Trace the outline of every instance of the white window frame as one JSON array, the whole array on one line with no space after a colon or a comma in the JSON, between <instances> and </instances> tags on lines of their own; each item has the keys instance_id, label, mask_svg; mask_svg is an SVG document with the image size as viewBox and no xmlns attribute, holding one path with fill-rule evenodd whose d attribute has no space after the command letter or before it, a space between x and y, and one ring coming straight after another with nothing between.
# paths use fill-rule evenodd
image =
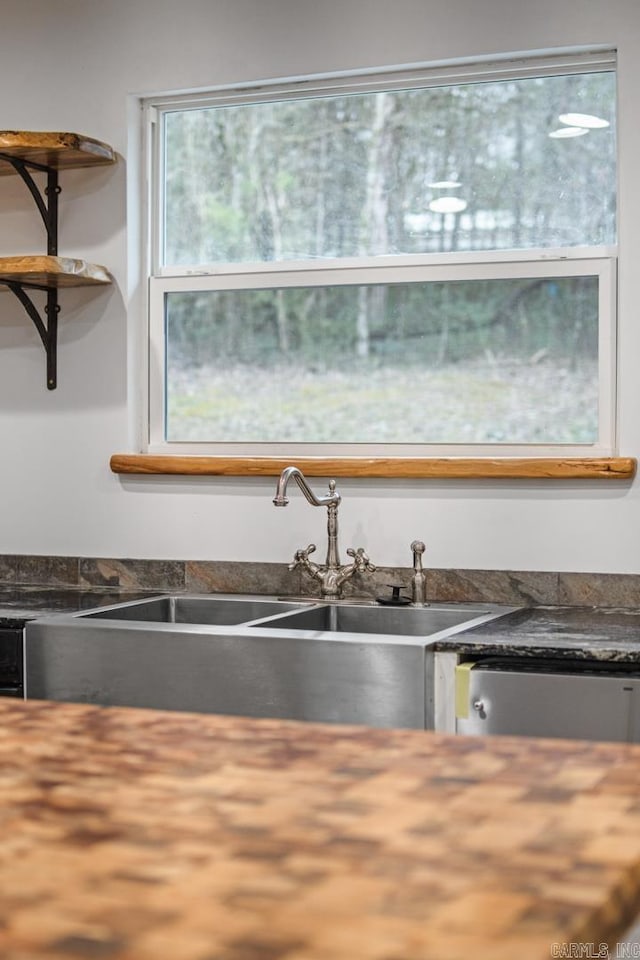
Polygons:
<instances>
[{"instance_id":1,"label":"white window frame","mask_svg":"<svg viewBox=\"0 0 640 960\"><path fill-rule=\"evenodd\" d=\"M164 113L177 109L199 108L225 103L266 101L275 97L325 96L329 93L390 89L410 82L426 86L457 82L615 69L615 58L610 51L595 50L584 54L500 62L490 65L467 64L429 69L269 83L240 89L226 88L200 95L154 97L143 101L145 160L149 187L147 196L148 336L145 377L148 385L148 427L146 450L149 454L244 456L329 456L396 457L455 456L484 457L509 456L543 457L556 456L601 457L616 453L616 324L617 246L549 248L359 258L228 264L200 264L184 267L162 266L162 126ZM263 289L281 287L552 277L597 276L599 295L598 370L599 393L598 439L592 443L568 444L492 444L252 443L171 442L165 439L165 297L172 292Z\"/></svg>"}]
</instances>

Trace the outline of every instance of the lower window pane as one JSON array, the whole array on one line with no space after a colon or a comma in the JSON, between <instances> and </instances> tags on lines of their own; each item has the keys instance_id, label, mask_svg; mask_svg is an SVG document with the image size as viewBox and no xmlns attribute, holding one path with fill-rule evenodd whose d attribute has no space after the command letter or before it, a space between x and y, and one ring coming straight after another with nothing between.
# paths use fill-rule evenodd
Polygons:
<instances>
[{"instance_id":1,"label":"lower window pane","mask_svg":"<svg viewBox=\"0 0 640 960\"><path fill-rule=\"evenodd\" d=\"M583 276L369 285L168 293L166 299L166 437L167 441L350 443L593 443L598 435L598 278Z\"/></svg>"}]
</instances>

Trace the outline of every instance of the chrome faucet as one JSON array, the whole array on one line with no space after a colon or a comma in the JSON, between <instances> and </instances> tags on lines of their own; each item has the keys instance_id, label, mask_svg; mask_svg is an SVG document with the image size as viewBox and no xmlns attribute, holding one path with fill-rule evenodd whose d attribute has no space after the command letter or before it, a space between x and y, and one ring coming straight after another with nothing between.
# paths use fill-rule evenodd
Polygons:
<instances>
[{"instance_id":1,"label":"chrome faucet","mask_svg":"<svg viewBox=\"0 0 640 960\"><path fill-rule=\"evenodd\" d=\"M289 501L286 495L287 487L291 479L295 480L309 503L314 506L326 506L328 511L327 529L328 541L326 560L324 565L315 564L308 556L316 550L316 545L312 543L305 549L296 550L293 563L288 566L291 571L300 566L321 584L321 597L329 599L340 599L342 585L357 573L372 572L376 569L369 559L363 548L348 548L346 552L352 559L352 564L340 565L338 546L338 508L342 498L336 490L336 483L333 479L329 481L329 492L326 496L317 497L309 486L302 472L296 466L288 466L281 472L273 502L275 506L284 507Z\"/></svg>"}]
</instances>

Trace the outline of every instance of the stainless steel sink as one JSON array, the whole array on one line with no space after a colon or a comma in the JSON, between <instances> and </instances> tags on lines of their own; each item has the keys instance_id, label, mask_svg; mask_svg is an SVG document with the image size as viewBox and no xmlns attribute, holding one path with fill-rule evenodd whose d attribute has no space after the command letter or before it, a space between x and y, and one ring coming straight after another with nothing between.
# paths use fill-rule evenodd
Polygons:
<instances>
[{"instance_id":1,"label":"stainless steel sink","mask_svg":"<svg viewBox=\"0 0 640 960\"><path fill-rule=\"evenodd\" d=\"M300 609L300 604L268 600L205 596L167 596L117 605L82 614L82 616L92 619L139 621L162 623L215 625L221 626L242 624L277 614Z\"/></svg>"},{"instance_id":2,"label":"stainless steel sink","mask_svg":"<svg viewBox=\"0 0 640 960\"><path fill-rule=\"evenodd\" d=\"M318 632L360 633L374 635L425 637L462 625L466 628L496 617L495 609L488 611L486 605L471 606L464 604L447 606L438 604L422 608L410 607L372 606L327 604L281 616L256 625L275 630L300 630Z\"/></svg>"},{"instance_id":3,"label":"stainless steel sink","mask_svg":"<svg viewBox=\"0 0 640 960\"><path fill-rule=\"evenodd\" d=\"M280 601L274 598L229 595L160 597L69 615L55 615L28 623L25 632L25 685L27 698L329 722L356 723L382 727L425 727L429 697L426 652L434 641L516 609L492 604L437 604L424 608L389 608L379 606Z\"/></svg>"}]
</instances>

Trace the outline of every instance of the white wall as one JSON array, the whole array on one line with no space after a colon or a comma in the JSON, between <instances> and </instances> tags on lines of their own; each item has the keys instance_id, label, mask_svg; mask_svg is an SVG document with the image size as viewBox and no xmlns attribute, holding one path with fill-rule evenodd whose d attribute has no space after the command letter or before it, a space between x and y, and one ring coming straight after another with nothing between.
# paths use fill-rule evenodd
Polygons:
<instances>
[{"instance_id":1,"label":"white wall","mask_svg":"<svg viewBox=\"0 0 640 960\"><path fill-rule=\"evenodd\" d=\"M287 561L295 548L313 539L323 544L325 517L295 493L286 512L271 507L272 480L121 478L109 472L110 454L136 450L136 385L140 375L130 353L140 333L141 318L135 306L139 291L134 242L136 197L127 212L127 176L135 174L135 153L127 132L130 95L312 73L597 44L616 46L619 51L620 225L620 454L640 456L640 268L640 204L638 99L640 94L640 3L631 0L316 0L2 0L0 43L0 128L78 131L110 142L122 157L116 169L68 172L62 182L60 253L105 263L116 280L107 292L68 291L63 294L57 392L45 390L43 352L32 326L10 293L0 293L0 553ZM342 544L364 545L378 563L408 565L412 538L425 539L431 566L623 572L640 573L640 485L611 482L422 482L343 480ZM0 254L44 252L41 227L19 178L0 180Z\"/></svg>"}]
</instances>

